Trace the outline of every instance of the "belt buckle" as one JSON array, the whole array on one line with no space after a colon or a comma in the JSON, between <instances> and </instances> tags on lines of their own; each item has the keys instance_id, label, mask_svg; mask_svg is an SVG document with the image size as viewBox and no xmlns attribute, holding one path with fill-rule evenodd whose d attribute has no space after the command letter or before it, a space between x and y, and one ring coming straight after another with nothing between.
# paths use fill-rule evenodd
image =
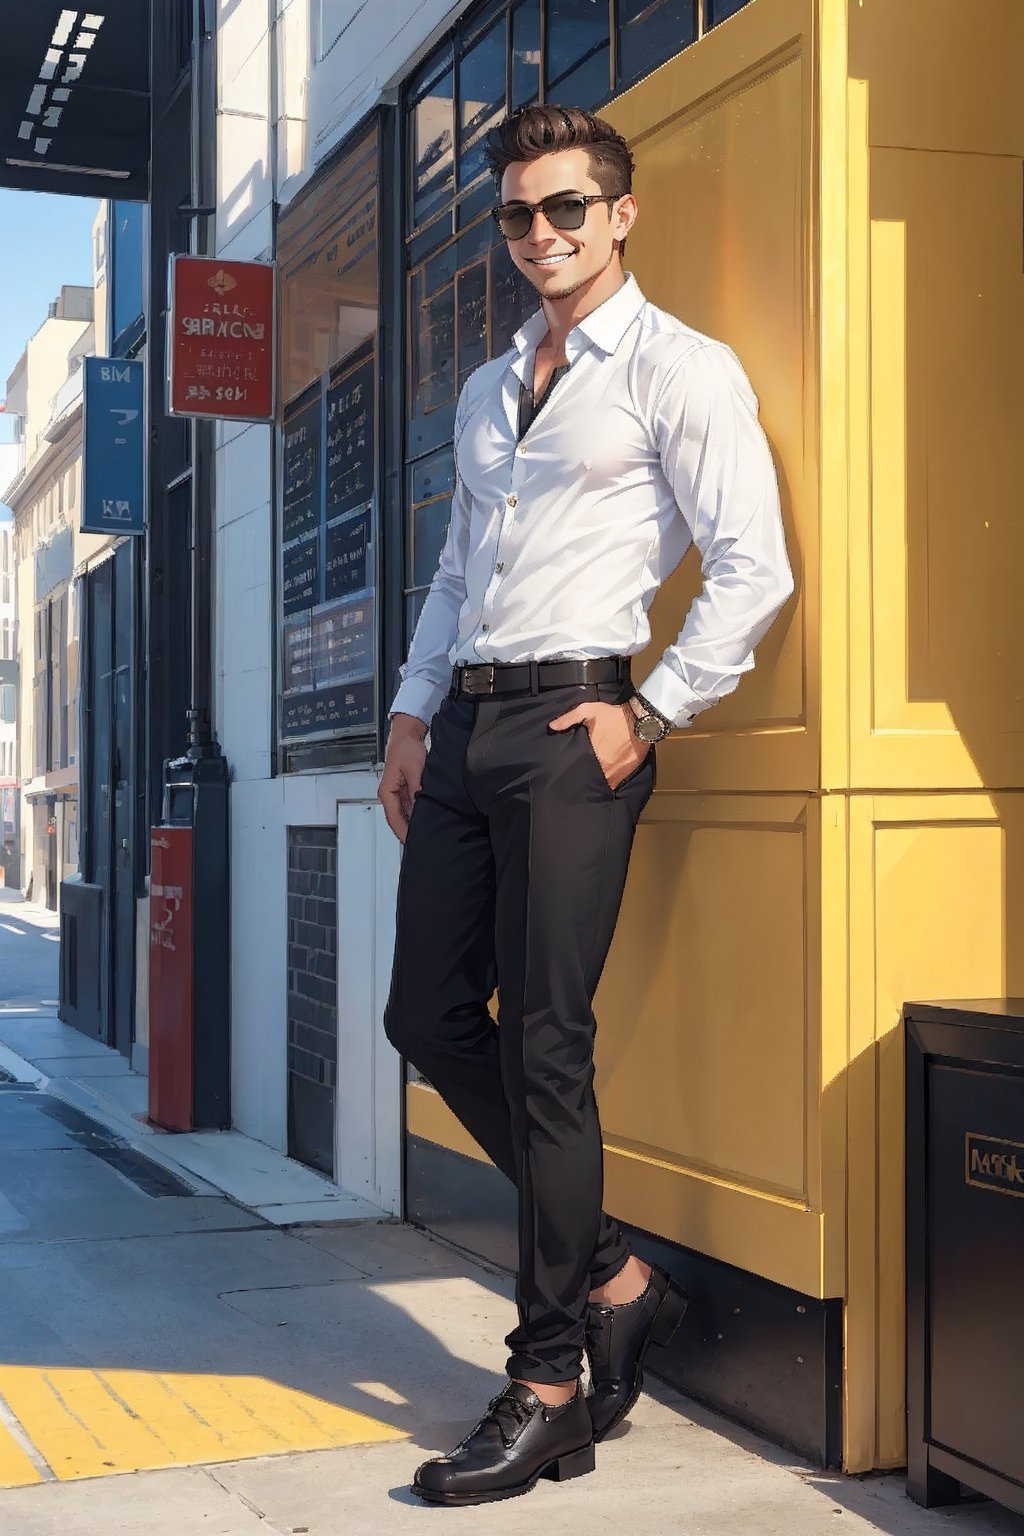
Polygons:
<instances>
[{"instance_id":1,"label":"belt buckle","mask_svg":"<svg viewBox=\"0 0 1024 1536\"><path fill-rule=\"evenodd\" d=\"M465 668L463 675L463 691L472 694L493 692L495 668L493 664L480 664ZM481 686L477 686L478 680Z\"/></svg>"}]
</instances>

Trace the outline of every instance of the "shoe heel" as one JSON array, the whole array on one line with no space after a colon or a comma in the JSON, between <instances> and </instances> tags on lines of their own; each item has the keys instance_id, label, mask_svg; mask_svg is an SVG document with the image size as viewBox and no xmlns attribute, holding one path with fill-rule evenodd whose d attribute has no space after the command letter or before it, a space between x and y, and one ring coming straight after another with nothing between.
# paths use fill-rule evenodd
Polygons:
<instances>
[{"instance_id":1,"label":"shoe heel","mask_svg":"<svg viewBox=\"0 0 1024 1536\"><path fill-rule=\"evenodd\" d=\"M592 1442L576 1451L561 1456L548 1466L544 1475L554 1480L563 1481L595 1471L596 1464L594 1443Z\"/></svg>"},{"instance_id":2,"label":"shoe heel","mask_svg":"<svg viewBox=\"0 0 1024 1536\"><path fill-rule=\"evenodd\" d=\"M670 1280L669 1287L658 1310L651 1336L651 1344L665 1346L670 1342L683 1319L688 1305L688 1297L674 1280Z\"/></svg>"}]
</instances>

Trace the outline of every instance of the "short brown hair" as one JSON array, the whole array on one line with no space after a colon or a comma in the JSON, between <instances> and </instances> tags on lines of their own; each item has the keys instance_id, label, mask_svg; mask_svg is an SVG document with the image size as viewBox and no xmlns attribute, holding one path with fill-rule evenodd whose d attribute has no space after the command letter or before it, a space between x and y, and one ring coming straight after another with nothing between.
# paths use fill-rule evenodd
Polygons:
<instances>
[{"instance_id":1,"label":"short brown hair","mask_svg":"<svg viewBox=\"0 0 1024 1536\"><path fill-rule=\"evenodd\" d=\"M485 158L499 190L504 170L515 162L532 161L552 153L578 148L587 150L593 177L606 195L622 196L630 191L634 162L626 141L608 122L583 109L546 104L526 106L512 113L486 135Z\"/></svg>"}]
</instances>

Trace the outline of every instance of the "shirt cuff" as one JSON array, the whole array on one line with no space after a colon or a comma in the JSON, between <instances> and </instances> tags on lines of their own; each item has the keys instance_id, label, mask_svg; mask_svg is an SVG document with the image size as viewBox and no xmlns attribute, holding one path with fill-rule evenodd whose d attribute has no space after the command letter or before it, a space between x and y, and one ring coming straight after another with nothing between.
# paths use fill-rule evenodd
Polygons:
<instances>
[{"instance_id":1,"label":"shirt cuff","mask_svg":"<svg viewBox=\"0 0 1024 1536\"><path fill-rule=\"evenodd\" d=\"M412 715L420 719L429 727L431 721L448 689L447 685L434 683L430 679L419 676L410 676L402 682L393 700L388 712L388 718L397 713L402 713Z\"/></svg>"},{"instance_id":2,"label":"shirt cuff","mask_svg":"<svg viewBox=\"0 0 1024 1536\"><path fill-rule=\"evenodd\" d=\"M674 729L684 729L690 725L694 716L710 705L694 693L664 662L659 662L645 681L634 685L636 690L659 713L671 721Z\"/></svg>"}]
</instances>

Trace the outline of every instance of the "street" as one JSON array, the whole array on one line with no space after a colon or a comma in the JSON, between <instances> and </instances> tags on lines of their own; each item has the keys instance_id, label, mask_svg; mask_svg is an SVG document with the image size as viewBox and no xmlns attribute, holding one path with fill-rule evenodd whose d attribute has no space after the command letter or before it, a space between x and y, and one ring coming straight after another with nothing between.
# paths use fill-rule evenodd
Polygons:
<instances>
[{"instance_id":1,"label":"street","mask_svg":"<svg viewBox=\"0 0 1024 1536\"><path fill-rule=\"evenodd\" d=\"M435 1518L511 1534L528 1518L555 1532L621 1529L641 1518L645 1531L803 1536L880 1531L916 1536L936 1530L1023 1536L1024 1521L986 1502L929 1514L908 1503L899 1474L851 1480L821 1473L651 1379L631 1421L600 1447L597 1474L564 1486L542 1481L526 1505L513 1501L470 1516L434 1515L408 1491L417 1462L455 1445L500 1385L501 1340L514 1320L511 1278L401 1223L360 1220L284 1227L141 1154L123 1134L53 1091L74 1070L79 1085L129 1078L119 1057L61 1025L55 1015L57 944L54 916L7 897L0 906L0 1271L0 1532L7 1536L178 1536L410 1531Z\"/></svg>"}]
</instances>

